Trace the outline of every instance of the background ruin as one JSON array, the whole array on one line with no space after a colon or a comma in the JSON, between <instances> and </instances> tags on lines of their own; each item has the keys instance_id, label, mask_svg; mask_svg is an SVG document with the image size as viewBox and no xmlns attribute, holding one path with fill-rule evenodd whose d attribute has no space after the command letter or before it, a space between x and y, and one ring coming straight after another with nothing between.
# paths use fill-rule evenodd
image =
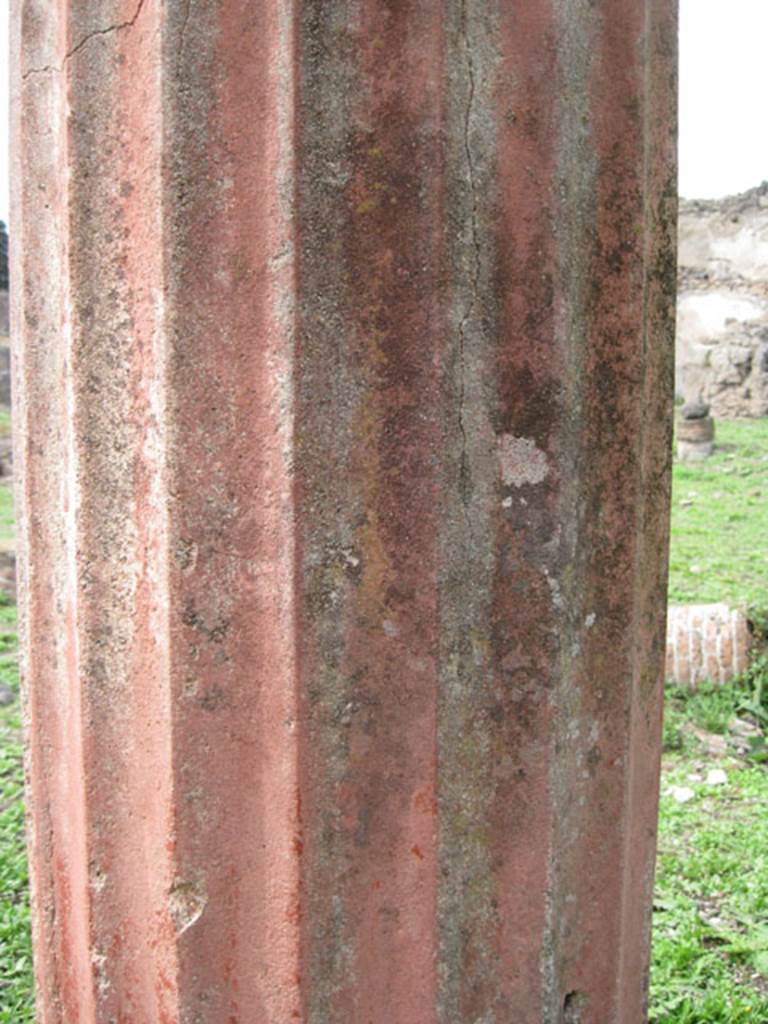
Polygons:
<instances>
[{"instance_id":1,"label":"background ruin","mask_svg":"<svg viewBox=\"0 0 768 1024\"><path fill-rule=\"evenodd\" d=\"M681 200L679 213L678 298L676 356L676 389L678 396L688 401L703 398L716 418L756 417L768 415L768 181L744 193L715 200Z\"/></svg>"}]
</instances>

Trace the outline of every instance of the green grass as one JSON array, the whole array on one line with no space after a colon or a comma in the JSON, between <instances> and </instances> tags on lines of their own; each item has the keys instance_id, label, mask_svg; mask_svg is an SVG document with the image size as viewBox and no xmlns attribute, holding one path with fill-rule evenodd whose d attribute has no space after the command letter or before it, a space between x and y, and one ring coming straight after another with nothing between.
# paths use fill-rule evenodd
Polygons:
<instances>
[{"instance_id":1,"label":"green grass","mask_svg":"<svg viewBox=\"0 0 768 1024\"><path fill-rule=\"evenodd\" d=\"M728 737L730 723L739 717L768 730L768 657L755 658L747 678L728 686L703 685L694 693L672 688L666 694L664 733L665 756L662 777L651 984L651 1021L655 1024L736 1024L768 1021L768 803L765 736L752 736L738 757ZM723 602L748 607L765 633L768 600L768 420L717 422L715 454L704 463L673 465L669 600L674 604ZM726 786L708 786L704 780L712 767L721 767L728 773ZM682 804L669 792L673 786L688 787L695 795Z\"/></svg>"},{"instance_id":2,"label":"green grass","mask_svg":"<svg viewBox=\"0 0 768 1024\"><path fill-rule=\"evenodd\" d=\"M24 843L23 794L23 781L20 713L18 699L18 675L14 653L16 648L15 607L6 601L0 602L0 685L9 688L16 698L12 704L0 707L0 1023L5 1024L26 1024L34 1019L32 999L32 974L27 865Z\"/></svg>"},{"instance_id":3,"label":"green grass","mask_svg":"<svg viewBox=\"0 0 768 1024\"><path fill-rule=\"evenodd\" d=\"M684 751L692 755L700 749L695 741L687 742L691 734L686 732L686 726L693 724L706 733L724 736L728 730L728 725L734 718L747 698L747 691L740 686L725 686L703 683L693 692L672 686L668 687L665 696L664 729L664 749L668 751Z\"/></svg>"},{"instance_id":4,"label":"green grass","mask_svg":"<svg viewBox=\"0 0 768 1024\"><path fill-rule=\"evenodd\" d=\"M0 407L0 439L11 437L11 414L9 409Z\"/></svg>"},{"instance_id":5,"label":"green grass","mask_svg":"<svg viewBox=\"0 0 768 1024\"><path fill-rule=\"evenodd\" d=\"M766 583L768 575L768 419L743 421L718 421L716 425L716 451L705 463L674 464L673 475L669 598L672 604L709 603L719 602L764 608L767 602Z\"/></svg>"},{"instance_id":6,"label":"green grass","mask_svg":"<svg viewBox=\"0 0 768 1024\"><path fill-rule=\"evenodd\" d=\"M6 484L0 484L0 540L13 538L14 534L14 518L13 495L12 489Z\"/></svg>"},{"instance_id":7,"label":"green grass","mask_svg":"<svg viewBox=\"0 0 768 1024\"><path fill-rule=\"evenodd\" d=\"M729 686L704 688L694 695L673 690L669 702L664 744L673 750L664 756L655 901L650 1020L656 1024L736 1024L768 1021L768 814L768 773L757 758L744 760L732 750L714 759L695 736L684 731L689 724L706 733L727 735L729 723L753 704L760 684L755 672L751 680ZM721 766L727 773L727 784L713 787L705 782L709 769ZM670 791L673 786L687 787L695 794L688 802L679 803Z\"/></svg>"}]
</instances>

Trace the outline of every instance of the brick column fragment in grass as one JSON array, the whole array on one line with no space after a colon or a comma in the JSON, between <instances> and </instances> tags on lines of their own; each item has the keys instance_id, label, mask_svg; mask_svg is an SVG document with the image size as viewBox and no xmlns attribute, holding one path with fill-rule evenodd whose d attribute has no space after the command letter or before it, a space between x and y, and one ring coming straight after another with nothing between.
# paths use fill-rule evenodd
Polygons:
<instances>
[{"instance_id":1,"label":"brick column fragment in grass","mask_svg":"<svg viewBox=\"0 0 768 1024\"><path fill-rule=\"evenodd\" d=\"M23 558L20 585L28 727L30 831L40 1018L43 1024L124 1022L454 1024L640 1024L644 1015L660 728L673 303L675 25L673 0L395 3L374 0L55 3L14 2L14 139L19 178L14 203L14 316Z\"/></svg>"}]
</instances>

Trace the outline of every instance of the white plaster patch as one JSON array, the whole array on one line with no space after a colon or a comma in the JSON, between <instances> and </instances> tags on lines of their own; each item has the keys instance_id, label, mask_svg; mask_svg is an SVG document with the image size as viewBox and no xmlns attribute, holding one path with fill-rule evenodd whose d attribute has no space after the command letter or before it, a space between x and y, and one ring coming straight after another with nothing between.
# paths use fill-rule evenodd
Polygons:
<instances>
[{"instance_id":1,"label":"white plaster patch","mask_svg":"<svg viewBox=\"0 0 768 1024\"><path fill-rule=\"evenodd\" d=\"M546 478L549 472L549 467L545 453L539 449L533 440L506 434L500 436L498 442L498 454L503 485L520 487L525 484L539 484Z\"/></svg>"},{"instance_id":2,"label":"white plaster patch","mask_svg":"<svg viewBox=\"0 0 768 1024\"><path fill-rule=\"evenodd\" d=\"M173 886L169 894L169 910L176 929L176 935L179 936L193 926L201 918L207 903L207 899L200 887L193 883L180 882Z\"/></svg>"},{"instance_id":3,"label":"white plaster patch","mask_svg":"<svg viewBox=\"0 0 768 1024\"><path fill-rule=\"evenodd\" d=\"M554 607L561 610L565 605L558 581L549 574L545 568L544 573L545 577L550 590Z\"/></svg>"}]
</instances>

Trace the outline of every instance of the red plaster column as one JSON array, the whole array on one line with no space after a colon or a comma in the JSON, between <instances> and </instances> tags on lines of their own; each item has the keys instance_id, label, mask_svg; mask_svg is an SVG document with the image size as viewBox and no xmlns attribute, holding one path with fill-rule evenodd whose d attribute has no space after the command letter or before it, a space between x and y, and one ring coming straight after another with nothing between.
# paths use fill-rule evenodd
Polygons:
<instances>
[{"instance_id":1,"label":"red plaster column","mask_svg":"<svg viewBox=\"0 0 768 1024\"><path fill-rule=\"evenodd\" d=\"M675 274L675 0L262 0L13 0L15 183L13 309L30 829L40 1024L642 1024L645 1009L659 758Z\"/></svg>"}]
</instances>

